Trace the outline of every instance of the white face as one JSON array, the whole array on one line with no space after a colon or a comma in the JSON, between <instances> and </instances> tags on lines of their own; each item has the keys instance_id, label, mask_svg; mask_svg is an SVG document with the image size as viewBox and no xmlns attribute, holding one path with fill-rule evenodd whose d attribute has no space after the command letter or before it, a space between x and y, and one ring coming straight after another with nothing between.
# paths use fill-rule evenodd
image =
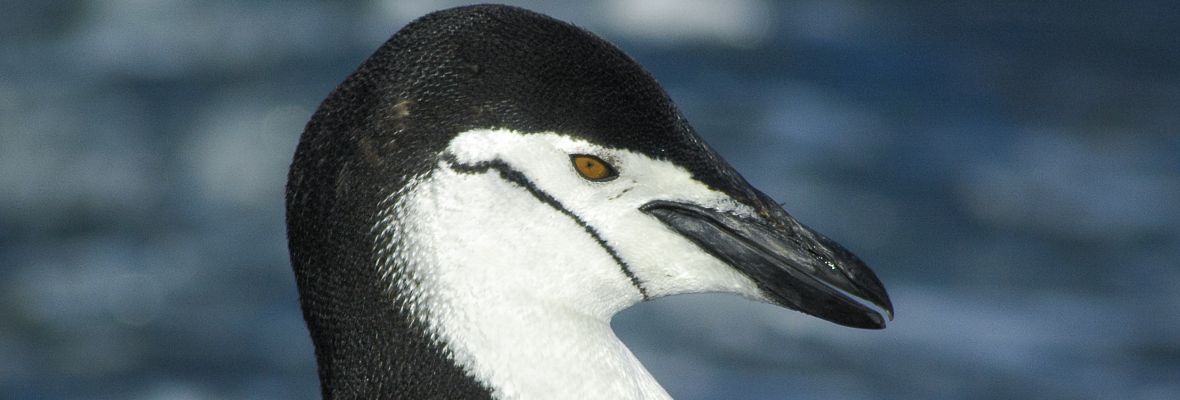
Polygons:
<instances>
[{"instance_id":1,"label":"white face","mask_svg":"<svg viewBox=\"0 0 1180 400\"><path fill-rule=\"evenodd\" d=\"M665 200L695 204L740 215L752 215L750 208L692 178L687 169L631 151L604 147L556 133L522 134L506 130L475 130L458 135L446 150L454 164L472 166L484 163L499 163L521 174L534 188L549 196L568 212L566 217L578 219L593 232L570 232L574 235L590 237L597 235L598 245L575 249L564 236L531 238L547 251L597 252L607 253L606 247L612 249L621 265L610 266L612 270L627 268L648 298L692 292L731 292L761 300L763 296L751 280L709 254L653 217L642 212L640 207L654 200ZM590 155L608 163L618 175L612 179L597 181L580 174L570 157L577 155ZM531 194L517 183L509 183L493 169L485 173L508 183L503 196ZM579 265L552 265L552 274L581 274ZM530 208L557 206L552 204L546 205L531 195L533 203L523 205ZM500 209L493 212L512 213L517 210ZM529 232L512 232L528 236Z\"/></svg>"},{"instance_id":2,"label":"white face","mask_svg":"<svg viewBox=\"0 0 1180 400\"><path fill-rule=\"evenodd\" d=\"M521 133L505 130L475 130L460 134L448 145L434 171L407 186L403 197L386 205L377 228L377 251L383 258L394 257L407 269L398 271L395 284L433 336L446 343L454 360L502 398L667 398L666 394L610 330L609 319L617 312L644 299L681 293L715 291L735 293L759 300L765 299L755 283L639 209L653 200L686 202L747 216L752 210L693 179L688 171L671 163L626 150L606 148L556 133ZM608 180L588 179L572 162L573 155L591 155L609 164L618 176ZM403 243L402 251L389 255L391 241Z\"/></svg>"}]
</instances>

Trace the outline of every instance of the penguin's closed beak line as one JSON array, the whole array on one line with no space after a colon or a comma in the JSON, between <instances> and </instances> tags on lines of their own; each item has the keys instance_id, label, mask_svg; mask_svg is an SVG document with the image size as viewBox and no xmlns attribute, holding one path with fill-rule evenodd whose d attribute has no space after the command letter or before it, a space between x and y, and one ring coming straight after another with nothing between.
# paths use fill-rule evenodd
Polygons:
<instances>
[{"instance_id":1,"label":"penguin's closed beak line","mask_svg":"<svg viewBox=\"0 0 1180 400\"><path fill-rule=\"evenodd\" d=\"M386 42L324 100L304 129L289 172L286 203L289 248L303 312L314 345L324 399L667 399L671 397L611 330L610 319L621 310L648 299L686 293L725 292L775 304L850 327L881 329L894 312L883 284L861 260L840 245L795 220L781 206L753 187L698 136L653 77L617 47L578 27L516 7L479 4L439 11L414 20Z\"/></svg>"}]
</instances>

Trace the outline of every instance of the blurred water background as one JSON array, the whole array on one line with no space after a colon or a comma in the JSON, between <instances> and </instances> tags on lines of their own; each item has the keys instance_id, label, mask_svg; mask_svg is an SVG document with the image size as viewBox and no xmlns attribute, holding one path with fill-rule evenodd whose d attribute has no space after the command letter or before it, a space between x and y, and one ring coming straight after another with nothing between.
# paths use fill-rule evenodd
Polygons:
<instances>
[{"instance_id":1,"label":"blurred water background","mask_svg":"<svg viewBox=\"0 0 1180 400\"><path fill-rule=\"evenodd\" d=\"M662 82L700 133L749 179L803 221L853 249L877 271L891 293L898 315L885 331L860 331L720 294L673 297L638 306L616 317L615 329L675 397L682 399L1016 399L1179 399L1180 385L1180 8L1175 2L955 2L617 0L513 2L590 29L627 50ZM285 172L302 127L320 100L388 36L415 17L462 1L365 1L1 0L0 22L0 399L318 399L313 350L300 315L286 250L282 203Z\"/></svg>"}]
</instances>

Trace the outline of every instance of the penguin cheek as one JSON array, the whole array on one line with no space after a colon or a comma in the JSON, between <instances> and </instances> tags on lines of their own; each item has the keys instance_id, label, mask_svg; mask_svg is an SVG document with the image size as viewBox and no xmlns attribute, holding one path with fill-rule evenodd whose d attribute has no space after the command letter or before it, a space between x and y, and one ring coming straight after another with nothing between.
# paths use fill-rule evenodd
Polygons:
<instances>
[{"instance_id":1,"label":"penguin cheek","mask_svg":"<svg viewBox=\"0 0 1180 400\"><path fill-rule=\"evenodd\" d=\"M606 200L611 201L619 200L632 191L639 183L633 179L630 179L624 182L620 182L621 184L611 188Z\"/></svg>"}]
</instances>

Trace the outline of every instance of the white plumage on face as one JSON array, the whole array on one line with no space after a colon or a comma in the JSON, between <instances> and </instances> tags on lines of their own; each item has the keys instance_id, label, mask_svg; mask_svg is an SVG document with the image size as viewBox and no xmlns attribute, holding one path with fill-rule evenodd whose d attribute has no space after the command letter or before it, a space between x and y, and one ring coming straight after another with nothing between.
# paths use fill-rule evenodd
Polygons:
<instances>
[{"instance_id":1,"label":"white plumage on face","mask_svg":"<svg viewBox=\"0 0 1180 400\"><path fill-rule=\"evenodd\" d=\"M404 242L414 248L413 270L400 273L417 284L413 296L419 318L446 344L456 361L503 398L660 398L668 396L610 331L609 320L616 312L647 298L688 292L723 291L764 299L755 283L639 209L655 199L685 202L746 216L751 210L693 179L687 171L671 163L626 150L607 148L557 133L523 133L506 130L474 130L458 134L445 149L434 172L415 183L413 190L396 204L407 218L400 222ZM618 176L608 180L586 178L570 160L573 155L591 155L608 164Z\"/></svg>"},{"instance_id":2,"label":"white plumage on face","mask_svg":"<svg viewBox=\"0 0 1180 400\"><path fill-rule=\"evenodd\" d=\"M605 246L613 249L624 266L612 266L613 271L625 267L634 275L636 283L648 298L683 293L711 291L733 292L761 300L762 296L751 281L728 265L721 262L640 209L643 205L656 200L684 202L747 217L754 212L748 207L692 178L687 170L668 161L658 160L636 152L605 147L558 133L537 133L523 134L507 130L476 130L460 134L451 143L447 151L458 165L476 165L482 163L502 163L504 167L520 173L535 189L548 195L569 213L567 219L578 218L603 241L602 246L578 246L566 241L572 236L589 236L589 232L575 232L554 237L536 237L537 233L519 232L520 236L533 236L536 243L545 245L548 252L603 252ZM606 181L589 179L578 172L570 156L589 155L608 163L618 176ZM516 181L509 190L522 193L528 192ZM489 213L513 214L514 209L488 210ZM559 267L551 273L578 272L565 270ZM534 201L529 208L542 205Z\"/></svg>"}]
</instances>

